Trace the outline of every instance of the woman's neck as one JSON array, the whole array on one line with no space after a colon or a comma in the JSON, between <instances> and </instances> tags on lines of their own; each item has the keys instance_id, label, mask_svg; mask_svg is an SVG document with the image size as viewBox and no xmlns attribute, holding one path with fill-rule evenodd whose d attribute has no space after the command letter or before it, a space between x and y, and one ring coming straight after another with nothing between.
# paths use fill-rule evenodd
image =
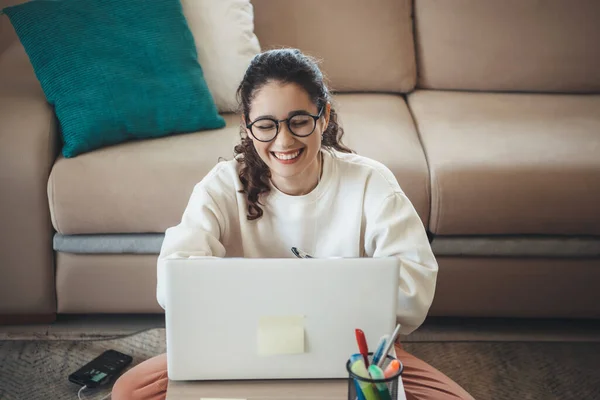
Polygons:
<instances>
[{"instance_id":1,"label":"woman's neck","mask_svg":"<svg viewBox=\"0 0 600 400\"><path fill-rule=\"evenodd\" d=\"M302 175L285 178L278 176L271 177L272 184L280 191L291 196L299 196L308 194L315 189L319 182L322 172L322 159L323 155L320 153L310 167L305 170Z\"/></svg>"}]
</instances>

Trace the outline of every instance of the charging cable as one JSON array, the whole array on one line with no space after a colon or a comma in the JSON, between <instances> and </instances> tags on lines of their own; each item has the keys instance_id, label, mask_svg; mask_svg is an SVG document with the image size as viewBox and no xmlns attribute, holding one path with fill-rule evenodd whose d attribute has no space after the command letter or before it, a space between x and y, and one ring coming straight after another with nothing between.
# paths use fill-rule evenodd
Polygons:
<instances>
[{"instance_id":1,"label":"charging cable","mask_svg":"<svg viewBox=\"0 0 600 400\"><path fill-rule=\"evenodd\" d=\"M78 399L81 400L85 400L82 396L82 392L88 387L86 386L82 386L78 392ZM109 393L109 394L104 397L98 400L104 400L111 396L111 393Z\"/></svg>"}]
</instances>

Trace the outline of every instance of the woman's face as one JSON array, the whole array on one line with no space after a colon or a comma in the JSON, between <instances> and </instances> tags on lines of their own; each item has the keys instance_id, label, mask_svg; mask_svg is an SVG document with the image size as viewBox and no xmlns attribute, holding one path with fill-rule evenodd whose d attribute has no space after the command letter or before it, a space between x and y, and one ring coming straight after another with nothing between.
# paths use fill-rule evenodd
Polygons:
<instances>
[{"instance_id":1,"label":"woman's face","mask_svg":"<svg viewBox=\"0 0 600 400\"><path fill-rule=\"evenodd\" d=\"M300 194L311 190L316 184L317 177L320 172L318 156L321 146L322 134L328 123L330 106L328 103L316 123L313 133L305 137L299 137L292 134L285 122L279 122L279 132L273 141L267 142L262 142L256 139L247 128L247 134L252 140L256 151L269 168L271 172L271 178L276 187L290 194ZM305 117L296 117L291 121L293 131L300 134L307 126L312 128L314 119L305 116L308 114L317 115L320 111L303 88L293 83L269 82L259 89L251 103L248 123L258 120L253 126L253 133L258 134L260 129L266 133L273 122L260 119L267 117L276 120L282 120L303 113Z\"/></svg>"}]
</instances>

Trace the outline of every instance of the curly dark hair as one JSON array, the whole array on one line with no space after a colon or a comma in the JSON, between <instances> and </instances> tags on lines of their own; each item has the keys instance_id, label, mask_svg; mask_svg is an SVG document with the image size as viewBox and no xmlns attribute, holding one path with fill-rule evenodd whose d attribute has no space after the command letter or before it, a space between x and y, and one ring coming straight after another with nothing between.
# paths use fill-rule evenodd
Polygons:
<instances>
[{"instance_id":1,"label":"curly dark hair","mask_svg":"<svg viewBox=\"0 0 600 400\"><path fill-rule=\"evenodd\" d=\"M254 57L249 66L237 90L240 113L244 116L245 122L249 120L251 102L259 89L269 82L294 83L303 88L308 94L314 104L320 109L332 101L329 90L324 81L323 75L314 59L297 49L277 49L264 52ZM246 194L248 207L247 214L247 220L256 220L264 214L260 206L260 197L269 193L271 173L268 167L258 155L251 139L246 134L245 125L241 125L241 143L235 146L234 151L237 160L242 164L239 175L243 188L240 192ZM339 125L336 111L331 106L329 122L323 133L322 148L329 150L333 149L341 152L352 153L342 142L343 130Z\"/></svg>"}]
</instances>

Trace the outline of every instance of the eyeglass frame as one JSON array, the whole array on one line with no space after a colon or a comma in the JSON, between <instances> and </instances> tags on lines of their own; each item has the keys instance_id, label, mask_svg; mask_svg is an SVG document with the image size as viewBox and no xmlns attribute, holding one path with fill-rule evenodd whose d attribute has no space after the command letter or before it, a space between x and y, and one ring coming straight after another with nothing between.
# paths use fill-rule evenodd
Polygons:
<instances>
[{"instance_id":1,"label":"eyeglass frame","mask_svg":"<svg viewBox=\"0 0 600 400\"><path fill-rule=\"evenodd\" d=\"M317 122L321 117L325 106L323 106L317 115L315 115L308 113L297 113L285 119L279 120L267 117L261 117L247 124L246 123L246 128L250 131L251 135L257 140L261 142L266 143L274 141L280 132L280 123L286 122L287 127L289 132L294 136L304 138L310 136L316 129ZM312 131L305 135L298 135L294 133L290 126L290 119L291 119L299 115L308 116L313 118L314 122L314 126ZM257 122L264 121L267 120L274 122L276 126L276 132L272 139L268 140L262 140L257 138L252 131L252 126Z\"/></svg>"}]
</instances>

